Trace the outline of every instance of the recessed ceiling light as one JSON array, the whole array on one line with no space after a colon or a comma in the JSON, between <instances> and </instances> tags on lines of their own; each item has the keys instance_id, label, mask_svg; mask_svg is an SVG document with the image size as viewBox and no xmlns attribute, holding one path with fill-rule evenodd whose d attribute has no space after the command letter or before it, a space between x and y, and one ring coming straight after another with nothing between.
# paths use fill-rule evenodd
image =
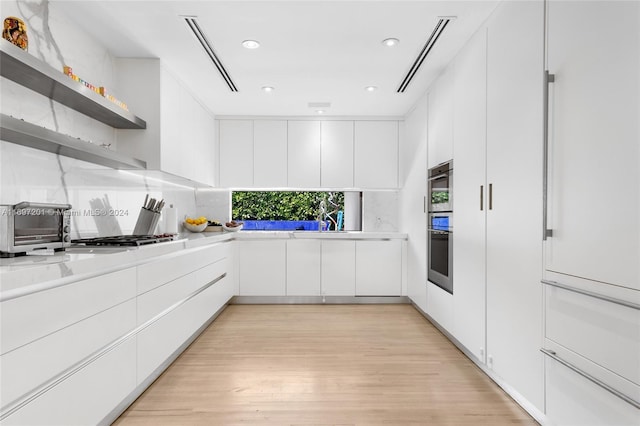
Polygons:
<instances>
[{"instance_id":1,"label":"recessed ceiling light","mask_svg":"<svg viewBox=\"0 0 640 426\"><path fill-rule=\"evenodd\" d=\"M264 86L261 88L264 92L269 93L275 90L274 87L268 86Z\"/></svg>"},{"instance_id":2,"label":"recessed ceiling light","mask_svg":"<svg viewBox=\"0 0 640 426\"><path fill-rule=\"evenodd\" d=\"M257 49L259 46L260 48L260 43L258 41L254 40L245 40L242 42L242 46L248 49Z\"/></svg>"},{"instance_id":3,"label":"recessed ceiling light","mask_svg":"<svg viewBox=\"0 0 640 426\"><path fill-rule=\"evenodd\" d=\"M375 86L368 86L364 89L369 92L373 92L373 91L377 90L377 87Z\"/></svg>"},{"instance_id":4,"label":"recessed ceiling light","mask_svg":"<svg viewBox=\"0 0 640 426\"><path fill-rule=\"evenodd\" d=\"M398 44L399 42L399 40L395 38L388 38L384 40L383 39L382 44L388 47L392 47Z\"/></svg>"},{"instance_id":5,"label":"recessed ceiling light","mask_svg":"<svg viewBox=\"0 0 640 426\"><path fill-rule=\"evenodd\" d=\"M324 114L325 111L323 110L316 110L316 113L319 114Z\"/></svg>"}]
</instances>

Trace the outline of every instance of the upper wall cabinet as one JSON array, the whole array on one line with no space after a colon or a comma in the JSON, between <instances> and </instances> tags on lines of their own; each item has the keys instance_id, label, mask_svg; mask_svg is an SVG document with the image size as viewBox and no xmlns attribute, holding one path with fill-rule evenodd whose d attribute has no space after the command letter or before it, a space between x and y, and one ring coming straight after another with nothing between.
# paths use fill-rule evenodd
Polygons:
<instances>
[{"instance_id":1,"label":"upper wall cabinet","mask_svg":"<svg viewBox=\"0 0 640 426\"><path fill-rule=\"evenodd\" d=\"M220 164L220 185L224 187L249 187L253 186L254 172L253 154L254 148L254 122L250 120L224 120L219 122Z\"/></svg>"},{"instance_id":2,"label":"upper wall cabinet","mask_svg":"<svg viewBox=\"0 0 640 426\"><path fill-rule=\"evenodd\" d=\"M637 121L640 116L639 90L640 60L640 2L558 2L547 2L547 69L555 78L549 85L549 157L549 193L548 228L553 234L546 239L546 270L565 275L567 280L572 276L640 290L640 270L637 265L640 254L640 128ZM609 21L605 31L593 31Z\"/></svg>"},{"instance_id":3,"label":"upper wall cabinet","mask_svg":"<svg viewBox=\"0 0 640 426\"><path fill-rule=\"evenodd\" d=\"M253 164L254 168L253 175L253 186L260 188L287 187L287 121L283 120L255 120L253 123Z\"/></svg>"},{"instance_id":4,"label":"upper wall cabinet","mask_svg":"<svg viewBox=\"0 0 640 426\"><path fill-rule=\"evenodd\" d=\"M428 166L432 167L452 159L453 153L453 70L450 68L439 78L429 91L428 98Z\"/></svg>"},{"instance_id":5,"label":"upper wall cabinet","mask_svg":"<svg viewBox=\"0 0 640 426\"><path fill-rule=\"evenodd\" d=\"M397 188L398 184L398 121L355 121L355 159L354 163L355 175L355 187L384 189L389 188Z\"/></svg>"},{"instance_id":6,"label":"upper wall cabinet","mask_svg":"<svg viewBox=\"0 0 640 426\"><path fill-rule=\"evenodd\" d=\"M147 168L165 171L198 182L214 186L216 179L215 121L213 115L200 104L174 75L164 68L159 59L130 59L120 58L115 61L117 69L117 86L123 92L128 94L129 106L147 116L147 129L143 132L121 129L117 133L117 151L133 157L147 161Z\"/></svg>"},{"instance_id":7,"label":"upper wall cabinet","mask_svg":"<svg viewBox=\"0 0 640 426\"><path fill-rule=\"evenodd\" d=\"M220 186L231 188L254 188L271 189L275 188L380 189L398 188L398 138L399 126L398 121L308 120L291 120L237 119L219 119L220 175Z\"/></svg>"},{"instance_id":8,"label":"upper wall cabinet","mask_svg":"<svg viewBox=\"0 0 640 426\"><path fill-rule=\"evenodd\" d=\"M288 121L288 186L295 188L312 188L320 186L320 121Z\"/></svg>"},{"instance_id":9,"label":"upper wall cabinet","mask_svg":"<svg viewBox=\"0 0 640 426\"><path fill-rule=\"evenodd\" d=\"M321 124L321 186L329 188L349 188L354 186L353 164L354 154L354 121L323 121Z\"/></svg>"}]
</instances>

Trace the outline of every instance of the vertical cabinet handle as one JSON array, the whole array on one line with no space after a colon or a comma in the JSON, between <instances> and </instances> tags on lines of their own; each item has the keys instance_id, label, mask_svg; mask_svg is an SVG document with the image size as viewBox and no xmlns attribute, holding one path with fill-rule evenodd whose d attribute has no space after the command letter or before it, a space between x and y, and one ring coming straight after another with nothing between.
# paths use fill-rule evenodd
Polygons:
<instances>
[{"instance_id":1,"label":"vertical cabinet handle","mask_svg":"<svg viewBox=\"0 0 640 426\"><path fill-rule=\"evenodd\" d=\"M484 209L484 187L482 184L480 187L480 211L483 211Z\"/></svg>"},{"instance_id":2,"label":"vertical cabinet handle","mask_svg":"<svg viewBox=\"0 0 640 426\"><path fill-rule=\"evenodd\" d=\"M553 233L551 229L548 229L548 164L549 142L549 88L551 83L555 82L555 74L550 74L548 70L545 70L544 79L543 108L544 108L543 117L543 183L543 216L542 220L543 234L543 241L552 236Z\"/></svg>"},{"instance_id":3,"label":"vertical cabinet handle","mask_svg":"<svg viewBox=\"0 0 640 426\"><path fill-rule=\"evenodd\" d=\"M493 185L491 182L489 185L489 194L488 209L491 210L493 209Z\"/></svg>"}]
</instances>

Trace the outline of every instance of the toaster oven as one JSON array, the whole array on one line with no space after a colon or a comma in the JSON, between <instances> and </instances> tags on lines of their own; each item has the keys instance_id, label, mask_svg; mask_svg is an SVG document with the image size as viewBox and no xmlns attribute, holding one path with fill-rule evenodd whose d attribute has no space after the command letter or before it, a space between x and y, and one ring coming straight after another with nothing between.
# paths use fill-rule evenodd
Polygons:
<instances>
[{"instance_id":1,"label":"toaster oven","mask_svg":"<svg viewBox=\"0 0 640 426\"><path fill-rule=\"evenodd\" d=\"M2 232L0 239L0 257L10 257L23 255L36 250L63 250L71 245L70 227L71 205L65 204L53 204L22 202L14 205L0 205L0 228Z\"/></svg>"}]
</instances>

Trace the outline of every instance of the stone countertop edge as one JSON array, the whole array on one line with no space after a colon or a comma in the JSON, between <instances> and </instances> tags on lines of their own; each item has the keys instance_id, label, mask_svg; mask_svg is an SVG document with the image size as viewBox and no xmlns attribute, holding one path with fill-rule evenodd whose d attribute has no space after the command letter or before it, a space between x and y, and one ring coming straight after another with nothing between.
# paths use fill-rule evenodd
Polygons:
<instances>
[{"instance_id":1,"label":"stone countertop edge","mask_svg":"<svg viewBox=\"0 0 640 426\"><path fill-rule=\"evenodd\" d=\"M239 231L235 232L180 233L174 241L137 247L117 247L106 249L86 250L70 250L49 255L22 256L14 258L0 259L0 293L18 288L72 276L89 274L101 271L107 272L122 265L122 269L132 267L149 259L175 252L201 247L227 241L239 240L296 239L367 240L407 240L407 234L391 232L343 232L285 231Z\"/></svg>"}]
</instances>

